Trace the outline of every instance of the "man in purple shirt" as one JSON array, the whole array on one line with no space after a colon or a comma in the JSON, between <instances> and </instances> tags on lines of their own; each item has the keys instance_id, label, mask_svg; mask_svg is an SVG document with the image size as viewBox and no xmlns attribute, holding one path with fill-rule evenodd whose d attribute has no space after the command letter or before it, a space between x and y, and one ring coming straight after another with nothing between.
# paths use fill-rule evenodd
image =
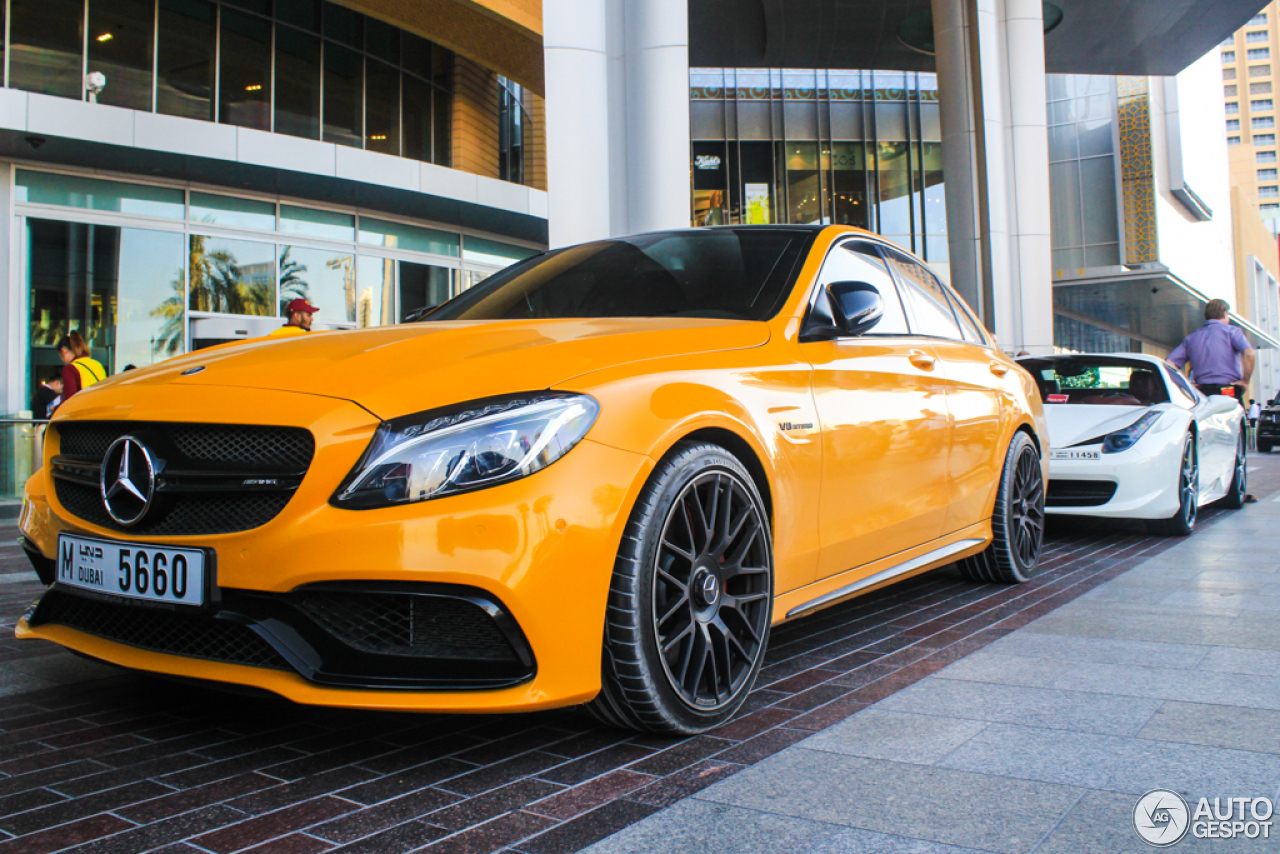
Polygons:
<instances>
[{"instance_id":1,"label":"man in purple shirt","mask_svg":"<svg viewBox=\"0 0 1280 854\"><path fill-rule=\"evenodd\" d=\"M1205 306L1206 323L1188 336L1168 357L1168 361L1180 369L1190 361L1193 381L1202 393L1233 396L1244 406L1247 386L1255 366L1256 353L1241 330L1228 322L1229 305L1225 300L1213 299Z\"/></svg>"}]
</instances>

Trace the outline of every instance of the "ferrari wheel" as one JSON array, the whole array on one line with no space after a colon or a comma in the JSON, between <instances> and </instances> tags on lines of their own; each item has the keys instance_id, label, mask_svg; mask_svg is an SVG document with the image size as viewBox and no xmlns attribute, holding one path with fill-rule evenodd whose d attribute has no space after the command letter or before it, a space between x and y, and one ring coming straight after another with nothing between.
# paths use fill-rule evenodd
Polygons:
<instances>
[{"instance_id":1,"label":"ferrari wheel","mask_svg":"<svg viewBox=\"0 0 1280 854\"><path fill-rule=\"evenodd\" d=\"M740 708L758 675L768 641L773 597L773 568L768 514L756 486L740 461L722 447L703 443L680 444L658 466L642 492L629 521L614 571L606 617L601 692L588 708L596 717L609 724L672 734L697 734L725 723Z\"/></svg>"},{"instance_id":2,"label":"ferrari wheel","mask_svg":"<svg viewBox=\"0 0 1280 854\"><path fill-rule=\"evenodd\" d=\"M993 541L982 553L961 560L957 565L966 578L978 582L1022 583L1035 575L1043 544L1045 517L1044 504L1045 494L1040 455L1028 434L1017 432L1008 448L992 516Z\"/></svg>"},{"instance_id":3,"label":"ferrari wheel","mask_svg":"<svg viewBox=\"0 0 1280 854\"><path fill-rule=\"evenodd\" d=\"M1229 490L1222 500L1223 506L1233 509L1238 509L1244 506L1247 493L1247 465L1246 438L1243 430L1238 438L1232 481Z\"/></svg>"},{"instance_id":4,"label":"ferrari wheel","mask_svg":"<svg viewBox=\"0 0 1280 854\"><path fill-rule=\"evenodd\" d=\"M1193 531L1198 512L1199 480L1198 458L1194 436L1188 433L1184 438L1179 474L1178 487L1179 506L1176 513L1168 519L1153 520L1147 524L1153 533L1171 536L1189 536Z\"/></svg>"}]
</instances>

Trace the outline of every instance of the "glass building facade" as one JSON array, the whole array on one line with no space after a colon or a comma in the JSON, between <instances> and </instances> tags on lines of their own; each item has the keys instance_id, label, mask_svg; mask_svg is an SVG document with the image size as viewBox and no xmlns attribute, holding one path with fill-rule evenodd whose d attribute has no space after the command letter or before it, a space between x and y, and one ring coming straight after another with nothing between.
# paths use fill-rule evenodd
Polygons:
<instances>
[{"instance_id":1,"label":"glass building facade","mask_svg":"<svg viewBox=\"0 0 1280 854\"><path fill-rule=\"evenodd\" d=\"M28 392L61 369L56 343L71 330L78 330L111 374L129 365L144 366L204 346L265 334L283 323L284 307L293 298L304 298L320 308L316 328L360 328L395 323L414 310L441 303L504 266L540 250L365 212L274 198L234 196L210 189L154 184L18 167L15 171L17 225L20 236L24 370Z\"/></svg>"},{"instance_id":2,"label":"glass building facade","mask_svg":"<svg viewBox=\"0 0 1280 854\"><path fill-rule=\"evenodd\" d=\"M522 184L529 183L532 169L532 156L533 122L526 104L526 90L519 84L505 77L498 76L499 88L499 179Z\"/></svg>"},{"instance_id":3,"label":"glass building facade","mask_svg":"<svg viewBox=\"0 0 1280 854\"><path fill-rule=\"evenodd\" d=\"M4 85L26 91L291 135L449 166L453 53L404 30L322 0L8 0L3 55Z\"/></svg>"},{"instance_id":4,"label":"glass building facade","mask_svg":"<svg viewBox=\"0 0 1280 854\"><path fill-rule=\"evenodd\" d=\"M855 70L740 69L698 68L691 70L691 128L692 220L695 225L754 223L828 223L853 225L872 230L921 255L944 276L949 272L940 119L935 74Z\"/></svg>"}]
</instances>

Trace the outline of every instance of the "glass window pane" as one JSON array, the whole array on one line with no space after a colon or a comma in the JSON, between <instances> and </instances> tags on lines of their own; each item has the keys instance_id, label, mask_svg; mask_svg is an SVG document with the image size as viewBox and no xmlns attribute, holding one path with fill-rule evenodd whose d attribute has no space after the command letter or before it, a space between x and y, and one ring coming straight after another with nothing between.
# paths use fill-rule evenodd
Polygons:
<instances>
[{"instance_id":1,"label":"glass window pane","mask_svg":"<svg viewBox=\"0 0 1280 854\"><path fill-rule=\"evenodd\" d=\"M189 306L191 310L258 316L271 316L275 314L275 246L271 244L191 234L188 265L189 285Z\"/></svg>"},{"instance_id":2,"label":"glass window pane","mask_svg":"<svg viewBox=\"0 0 1280 854\"><path fill-rule=\"evenodd\" d=\"M358 289L356 305L356 325L360 328L392 324L396 322L394 311L394 277L396 261L368 256L359 256L357 266L357 279Z\"/></svg>"},{"instance_id":3,"label":"glass window pane","mask_svg":"<svg viewBox=\"0 0 1280 854\"><path fill-rule=\"evenodd\" d=\"M192 221L228 226L274 231L276 227L275 204L271 202L202 193L197 191L191 191L188 218Z\"/></svg>"},{"instance_id":4,"label":"glass window pane","mask_svg":"<svg viewBox=\"0 0 1280 854\"><path fill-rule=\"evenodd\" d=\"M384 221L362 216L359 223L359 242L372 245L457 257L459 253L459 235L399 223Z\"/></svg>"},{"instance_id":5,"label":"glass window pane","mask_svg":"<svg viewBox=\"0 0 1280 854\"><path fill-rule=\"evenodd\" d=\"M283 246L280 257L280 309L282 316L287 303L296 298L304 299L322 311L317 318L328 324L356 323L357 319L356 257L353 252L315 249L297 246Z\"/></svg>"},{"instance_id":6,"label":"glass window pane","mask_svg":"<svg viewBox=\"0 0 1280 854\"><path fill-rule=\"evenodd\" d=\"M786 163L788 214L787 223L813 223L821 220L822 212L819 194L818 147L817 143L806 143L788 142L786 146Z\"/></svg>"},{"instance_id":7,"label":"glass window pane","mask_svg":"<svg viewBox=\"0 0 1280 854\"><path fill-rule=\"evenodd\" d=\"M463 259L472 262L504 267L524 258L539 254L540 250L506 244L477 237L463 236Z\"/></svg>"},{"instance_id":8,"label":"glass window pane","mask_svg":"<svg viewBox=\"0 0 1280 854\"><path fill-rule=\"evenodd\" d=\"M437 88L433 93L433 108L434 112L433 133L434 163L446 167L452 165L451 131L452 123L452 96L446 91Z\"/></svg>"},{"instance_id":9,"label":"glass window pane","mask_svg":"<svg viewBox=\"0 0 1280 854\"><path fill-rule=\"evenodd\" d=\"M1077 141L1077 124L1072 124L1048 127L1048 138L1049 158L1051 162L1078 158Z\"/></svg>"},{"instance_id":10,"label":"glass window pane","mask_svg":"<svg viewBox=\"0 0 1280 854\"><path fill-rule=\"evenodd\" d=\"M260 19L224 8L221 14L220 75L219 96L219 122L262 130L270 130L271 36L271 24Z\"/></svg>"},{"instance_id":11,"label":"glass window pane","mask_svg":"<svg viewBox=\"0 0 1280 854\"><path fill-rule=\"evenodd\" d=\"M925 230L928 235L945 235L947 231L944 178L943 174L942 143L923 143L921 147L923 156L924 202ZM929 261L935 260L930 256Z\"/></svg>"},{"instance_id":12,"label":"glass window pane","mask_svg":"<svg viewBox=\"0 0 1280 854\"><path fill-rule=\"evenodd\" d=\"M1113 158L1109 156L1080 161L1081 198L1090 200L1088 215L1084 217L1084 244L1091 244L1117 242L1120 227L1116 201L1116 189L1117 177Z\"/></svg>"},{"instance_id":13,"label":"glass window pane","mask_svg":"<svg viewBox=\"0 0 1280 854\"><path fill-rule=\"evenodd\" d=\"M1116 266L1120 264L1119 251L1119 243L1085 247L1085 267L1091 267Z\"/></svg>"},{"instance_id":14,"label":"glass window pane","mask_svg":"<svg viewBox=\"0 0 1280 854\"><path fill-rule=\"evenodd\" d=\"M280 209L280 231L284 232L337 240L354 240L355 220L354 215L325 210L306 208L281 204Z\"/></svg>"},{"instance_id":15,"label":"glass window pane","mask_svg":"<svg viewBox=\"0 0 1280 854\"><path fill-rule=\"evenodd\" d=\"M402 65L405 70L426 80L431 80L433 71L432 60L432 43L414 34L402 31Z\"/></svg>"},{"instance_id":16,"label":"glass window pane","mask_svg":"<svg viewBox=\"0 0 1280 854\"><path fill-rule=\"evenodd\" d=\"M431 106L432 88L428 83L408 74L403 76L403 156L427 162L432 160L431 136L432 132L432 110Z\"/></svg>"},{"instance_id":17,"label":"glass window pane","mask_svg":"<svg viewBox=\"0 0 1280 854\"><path fill-rule=\"evenodd\" d=\"M1113 122L1108 119L1104 121L1092 121L1080 123L1078 127L1080 156L1085 157L1112 153L1114 148L1113 143Z\"/></svg>"},{"instance_id":18,"label":"glass window pane","mask_svg":"<svg viewBox=\"0 0 1280 854\"><path fill-rule=\"evenodd\" d=\"M159 19L157 109L158 113L196 119L213 120L212 101L214 88L215 49L214 6L204 0L160 0Z\"/></svg>"},{"instance_id":19,"label":"glass window pane","mask_svg":"<svg viewBox=\"0 0 1280 854\"><path fill-rule=\"evenodd\" d=\"M1079 161L1068 161L1051 164L1049 169L1050 179L1051 245L1055 248L1062 248L1083 245L1083 231L1079 182Z\"/></svg>"},{"instance_id":20,"label":"glass window pane","mask_svg":"<svg viewBox=\"0 0 1280 854\"><path fill-rule=\"evenodd\" d=\"M432 70L431 81L437 86L448 90L452 90L452 84L454 57L453 52L438 45L432 44Z\"/></svg>"},{"instance_id":21,"label":"glass window pane","mask_svg":"<svg viewBox=\"0 0 1280 854\"><path fill-rule=\"evenodd\" d=\"M402 261L398 263L400 307L401 320L414 311L439 305L447 301L450 296L449 280L450 272L447 268L411 263Z\"/></svg>"},{"instance_id":22,"label":"glass window pane","mask_svg":"<svg viewBox=\"0 0 1280 854\"><path fill-rule=\"evenodd\" d=\"M834 222L866 228L868 213L864 148L862 142L834 142L832 146L832 170L834 213Z\"/></svg>"},{"instance_id":23,"label":"glass window pane","mask_svg":"<svg viewBox=\"0 0 1280 854\"><path fill-rule=\"evenodd\" d=\"M878 230L881 234L908 235L908 242L911 231L910 189L908 155L908 143L904 142L879 143L878 149L879 217Z\"/></svg>"},{"instance_id":24,"label":"glass window pane","mask_svg":"<svg viewBox=\"0 0 1280 854\"><path fill-rule=\"evenodd\" d=\"M946 290L933 275L907 256L890 249L885 249L885 255L900 284L904 301L909 309L912 331L917 334L960 340L963 336L953 314Z\"/></svg>"},{"instance_id":25,"label":"glass window pane","mask_svg":"<svg viewBox=\"0 0 1280 854\"><path fill-rule=\"evenodd\" d=\"M400 153L400 130L399 126L400 96L399 86L401 75L397 69L371 59L367 62L366 111L366 149L396 156Z\"/></svg>"},{"instance_id":26,"label":"glass window pane","mask_svg":"<svg viewBox=\"0 0 1280 854\"><path fill-rule=\"evenodd\" d=\"M82 73L84 3L80 0L11 0L9 86L19 89L81 100L84 96Z\"/></svg>"},{"instance_id":27,"label":"glass window pane","mask_svg":"<svg viewBox=\"0 0 1280 854\"><path fill-rule=\"evenodd\" d=\"M395 27L373 18L367 18L365 22L365 50L371 55L390 64L396 65L400 64L400 47L399 30Z\"/></svg>"},{"instance_id":28,"label":"glass window pane","mask_svg":"<svg viewBox=\"0 0 1280 854\"><path fill-rule=\"evenodd\" d=\"M318 32L320 21L320 0L276 0L276 18L282 22L305 29L310 32Z\"/></svg>"},{"instance_id":29,"label":"glass window pane","mask_svg":"<svg viewBox=\"0 0 1280 854\"><path fill-rule=\"evenodd\" d=\"M363 26L365 19L363 15L333 3L324 3L324 34L327 39L332 39L358 49L363 48Z\"/></svg>"},{"instance_id":30,"label":"glass window pane","mask_svg":"<svg viewBox=\"0 0 1280 854\"><path fill-rule=\"evenodd\" d=\"M185 352L185 281L183 273L184 236L178 233L126 228L121 230L114 363L118 370L130 364L142 367Z\"/></svg>"},{"instance_id":31,"label":"glass window pane","mask_svg":"<svg viewBox=\"0 0 1280 854\"><path fill-rule=\"evenodd\" d=\"M361 148L363 135L362 76L362 58L354 52L327 42L324 48L324 122L323 140L329 142ZM328 3L327 10L339 8Z\"/></svg>"},{"instance_id":32,"label":"glass window pane","mask_svg":"<svg viewBox=\"0 0 1280 854\"><path fill-rule=\"evenodd\" d=\"M320 139L320 39L286 28L278 28L276 35L275 100L275 132L311 139Z\"/></svg>"},{"instance_id":33,"label":"glass window pane","mask_svg":"<svg viewBox=\"0 0 1280 854\"><path fill-rule=\"evenodd\" d=\"M907 105L903 103L876 103L874 109L875 128L878 140L906 140L910 138L908 134L908 120Z\"/></svg>"},{"instance_id":34,"label":"glass window pane","mask_svg":"<svg viewBox=\"0 0 1280 854\"><path fill-rule=\"evenodd\" d=\"M255 13L260 15L267 16L271 15L271 0L222 0L226 3Z\"/></svg>"},{"instance_id":35,"label":"glass window pane","mask_svg":"<svg viewBox=\"0 0 1280 854\"><path fill-rule=\"evenodd\" d=\"M149 111L152 105L152 52L155 5L147 0L93 0L90 4L90 25L88 37L88 73L100 72L106 77L106 88L97 95L97 103Z\"/></svg>"},{"instance_id":36,"label":"glass window pane","mask_svg":"<svg viewBox=\"0 0 1280 854\"><path fill-rule=\"evenodd\" d=\"M152 186L19 169L17 173L17 202L57 205L146 216L182 219L186 212L183 190Z\"/></svg>"}]
</instances>

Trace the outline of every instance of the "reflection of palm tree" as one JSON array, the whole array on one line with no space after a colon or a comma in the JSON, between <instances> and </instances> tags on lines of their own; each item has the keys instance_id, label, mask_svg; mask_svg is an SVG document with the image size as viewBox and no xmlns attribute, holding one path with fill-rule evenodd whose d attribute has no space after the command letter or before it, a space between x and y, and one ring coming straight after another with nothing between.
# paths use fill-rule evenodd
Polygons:
<instances>
[{"instance_id":1,"label":"reflection of palm tree","mask_svg":"<svg viewBox=\"0 0 1280 854\"><path fill-rule=\"evenodd\" d=\"M153 356L163 354L165 358L175 356L182 347L184 339L184 272L180 267L171 283L174 293L150 312L150 316L162 318L165 322L158 335L152 339Z\"/></svg>"},{"instance_id":2,"label":"reflection of palm tree","mask_svg":"<svg viewBox=\"0 0 1280 854\"><path fill-rule=\"evenodd\" d=\"M282 315L285 307L291 300L300 298L309 301L309 285L301 275L307 271L307 266L290 257L293 246L286 246L279 259L279 296Z\"/></svg>"},{"instance_id":3,"label":"reflection of palm tree","mask_svg":"<svg viewBox=\"0 0 1280 854\"><path fill-rule=\"evenodd\" d=\"M224 249L210 252L206 245L208 238L200 235L192 235L189 261L191 304L192 310L263 316L273 314L271 282L255 278L247 281L243 271L230 251Z\"/></svg>"}]
</instances>

